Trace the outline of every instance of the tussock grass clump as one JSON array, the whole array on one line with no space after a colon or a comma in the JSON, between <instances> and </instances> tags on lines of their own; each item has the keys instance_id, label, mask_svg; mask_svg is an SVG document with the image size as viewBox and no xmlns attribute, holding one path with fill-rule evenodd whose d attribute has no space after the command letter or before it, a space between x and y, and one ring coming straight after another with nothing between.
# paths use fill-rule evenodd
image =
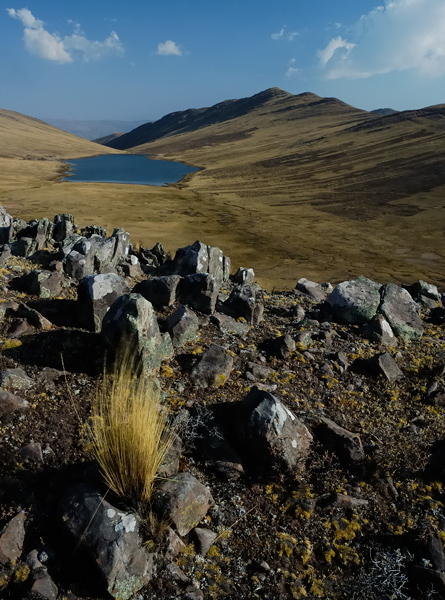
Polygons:
<instances>
[{"instance_id":1,"label":"tussock grass clump","mask_svg":"<svg viewBox=\"0 0 445 600\"><path fill-rule=\"evenodd\" d=\"M102 472L105 482L115 494L130 501L135 505L141 502L149 502L158 471L165 456L172 445L175 435L173 429L168 426L166 414L159 404L160 394L155 380L142 376L135 376L128 361L123 361L114 373L105 377L103 385L97 391L92 407L92 422L91 431L93 452Z\"/></svg>"}]
</instances>

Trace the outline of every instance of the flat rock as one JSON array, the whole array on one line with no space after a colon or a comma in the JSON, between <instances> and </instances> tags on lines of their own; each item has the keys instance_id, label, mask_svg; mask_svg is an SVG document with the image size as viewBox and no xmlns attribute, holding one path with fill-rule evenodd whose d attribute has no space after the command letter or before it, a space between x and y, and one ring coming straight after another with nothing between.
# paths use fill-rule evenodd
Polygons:
<instances>
[{"instance_id":1,"label":"flat rock","mask_svg":"<svg viewBox=\"0 0 445 600\"><path fill-rule=\"evenodd\" d=\"M233 318L225 314L216 312L211 318L212 322L216 324L222 333L235 335L244 338L248 333L250 329L250 325L248 323L240 322Z\"/></svg>"},{"instance_id":2,"label":"flat rock","mask_svg":"<svg viewBox=\"0 0 445 600\"><path fill-rule=\"evenodd\" d=\"M317 302L321 302L325 300L327 296L325 291L320 284L310 281L305 278L302 278L297 281L296 290L303 294L310 299Z\"/></svg>"},{"instance_id":3,"label":"flat rock","mask_svg":"<svg viewBox=\"0 0 445 600\"><path fill-rule=\"evenodd\" d=\"M22 368L14 368L12 369L8 369L0 372L0 387L4 389L26 390L33 385L33 382Z\"/></svg>"},{"instance_id":4,"label":"flat rock","mask_svg":"<svg viewBox=\"0 0 445 600\"><path fill-rule=\"evenodd\" d=\"M219 387L224 384L230 375L233 365L233 358L229 355L224 347L212 343L208 350L203 354L201 359L197 366L192 371L190 377L191 381L196 385L200 387Z\"/></svg>"},{"instance_id":5,"label":"flat rock","mask_svg":"<svg viewBox=\"0 0 445 600\"><path fill-rule=\"evenodd\" d=\"M176 530L180 536L187 535L202 519L207 513L210 507L214 506L214 501L209 489L198 481L194 476L189 473L179 473L171 480L165 481L159 485L153 496L152 503L159 517L168 520L175 526Z\"/></svg>"},{"instance_id":6,"label":"flat rock","mask_svg":"<svg viewBox=\"0 0 445 600\"><path fill-rule=\"evenodd\" d=\"M25 534L25 513L21 511L9 521L0 534L0 564L5 565L14 561L16 562L20 559L22 552Z\"/></svg>"}]
</instances>

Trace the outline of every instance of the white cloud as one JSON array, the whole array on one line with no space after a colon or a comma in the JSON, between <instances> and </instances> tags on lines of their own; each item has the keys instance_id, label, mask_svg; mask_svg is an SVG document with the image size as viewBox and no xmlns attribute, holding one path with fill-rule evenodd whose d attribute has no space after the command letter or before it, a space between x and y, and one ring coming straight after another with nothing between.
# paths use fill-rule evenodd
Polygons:
<instances>
[{"instance_id":1,"label":"white cloud","mask_svg":"<svg viewBox=\"0 0 445 600\"><path fill-rule=\"evenodd\" d=\"M353 27L347 41L335 37L323 50L318 53L321 63L326 69L327 76L332 79L346 77L364 78L374 75L406 70L410 69L422 74L437 77L445 75L445 0L385 0L385 6L379 6L367 14L363 15ZM340 39L343 45L337 44ZM343 51L335 51L343 47Z\"/></svg>"},{"instance_id":2,"label":"white cloud","mask_svg":"<svg viewBox=\"0 0 445 600\"><path fill-rule=\"evenodd\" d=\"M176 43L171 40L167 40L167 41L163 43L159 43L156 54L165 56L170 55L182 56L182 51L180 47L176 45Z\"/></svg>"},{"instance_id":3,"label":"white cloud","mask_svg":"<svg viewBox=\"0 0 445 600\"><path fill-rule=\"evenodd\" d=\"M103 42L88 40L81 30L80 24L69 21L74 27L75 33L70 36L61 37L56 33L49 33L44 27L43 21L36 19L28 9L24 8L19 10L7 9L9 16L20 20L24 26L24 38L25 46L29 52L45 59L63 63L73 62L77 52L85 61L97 60L112 54L120 55L125 52L117 34L113 31Z\"/></svg>"},{"instance_id":4,"label":"white cloud","mask_svg":"<svg viewBox=\"0 0 445 600\"><path fill-rule=\"evenodd\" d=\"M292 78L297 75L300 71L300 69L298 68L293 67L289 67L286 72L285 75L286 77L291 78Z\"/></svg>"},{"instance_id":5,"label":"white cloud","mask_svg":"<svg viewBox=\"0 0 445 600\"><path fill-rule=\"evenodd\" d=\"M286 32L286 28L284 25L279 32L271 34L271 39L276 40L283 39L287 41L292 41L296 38L295 37L299 35L298 31L287 33Z\"/></svg>"}]
</instances>

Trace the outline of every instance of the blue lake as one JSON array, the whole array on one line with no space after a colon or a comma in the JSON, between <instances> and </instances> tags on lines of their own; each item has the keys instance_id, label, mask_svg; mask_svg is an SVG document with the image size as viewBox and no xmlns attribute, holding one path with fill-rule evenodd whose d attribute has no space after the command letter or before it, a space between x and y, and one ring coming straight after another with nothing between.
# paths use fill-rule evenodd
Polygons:
<instances>
[{"instance_id":1,"label":"blue lake","mask_svg":"<svg viewBox=\"0 0 445 600\"><path fill-rule=\"evenodd\" d=\"M70 167L69 176L65 177L63 181L86 182L117 183L162 186L180 181L186 175L198 171L199 169L178 162L153 160L141 155L103 155L89 158L74 159L66 161Z\"/></svg>"}]
</instances>

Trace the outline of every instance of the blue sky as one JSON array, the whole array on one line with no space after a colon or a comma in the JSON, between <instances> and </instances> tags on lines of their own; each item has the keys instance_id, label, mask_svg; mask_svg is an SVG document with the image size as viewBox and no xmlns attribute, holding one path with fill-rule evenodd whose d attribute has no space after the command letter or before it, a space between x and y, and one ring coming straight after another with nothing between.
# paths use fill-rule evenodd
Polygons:
<instances>
[{"instance_id":1,"label":"blue sky","mask_svg":"<svg viewBox=\"0 0 445 600\"><path fill-rule=\"evenodd\" d=\"M335 96L357 107L371 110L382 106L403 110L445 102L445 0L381 0L382 4L366 0L223 0L164 0L158 3L147 0L82 0L0 1L0 106L40 118L93 119L156 119L172 111L211 105L226 99L249 96L267 88L277 86L295 94L308 91L324 96Z\"/></svg>"}]
</instances>

